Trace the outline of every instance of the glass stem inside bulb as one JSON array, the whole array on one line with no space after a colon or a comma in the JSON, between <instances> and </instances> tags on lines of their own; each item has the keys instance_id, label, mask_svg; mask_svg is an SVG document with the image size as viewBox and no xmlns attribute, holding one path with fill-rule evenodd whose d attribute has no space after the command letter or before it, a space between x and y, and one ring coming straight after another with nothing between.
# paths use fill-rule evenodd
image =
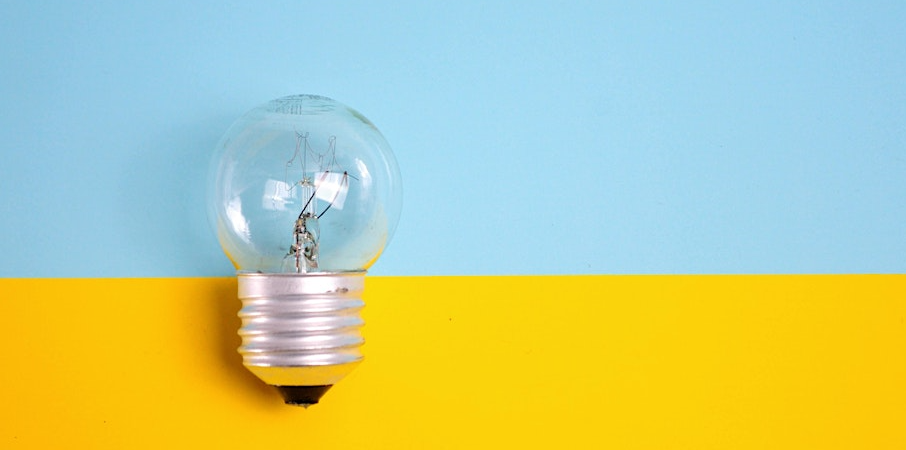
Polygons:
<instances>
[{"instance_id":1,"label":"glass stem inside bulb","mask_svg":"<svg viewBox=\"0 0 906 450\"><path fill-rule=\"evenodd\" d=\"M294 225L293 236L293 243L290 249L290 255L294 257L295 269L296 273L305 273L318 269L319 231L318 217L316 213L316 189L310 177L304 177L300 184L303 198L308 198Z\"/></svg>"}]
</instances>

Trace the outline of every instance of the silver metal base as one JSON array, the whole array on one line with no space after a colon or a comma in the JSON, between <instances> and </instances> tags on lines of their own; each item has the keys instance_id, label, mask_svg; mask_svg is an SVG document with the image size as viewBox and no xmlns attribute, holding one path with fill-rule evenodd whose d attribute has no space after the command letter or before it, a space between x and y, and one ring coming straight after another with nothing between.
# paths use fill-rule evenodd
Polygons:
<instances>
[{"instance_id":1,"label":"silver metal base","mask_svg":"<svg viewBox=\"0 0 906 450\"><path fill-rule=\"evenodd\" d=\"M328 386L334 384L351 372L363 358L359 347L365 342L359 330L364 323L359 314L364 304L361 298L364 287L365 272L354 272L294 274L238 274L239 297L243 305L239 315L242 320L242 327L239 332L243 342L238 352L243 356L245 366L267 384L278 386Z\"/></svg>"}]
</instances>

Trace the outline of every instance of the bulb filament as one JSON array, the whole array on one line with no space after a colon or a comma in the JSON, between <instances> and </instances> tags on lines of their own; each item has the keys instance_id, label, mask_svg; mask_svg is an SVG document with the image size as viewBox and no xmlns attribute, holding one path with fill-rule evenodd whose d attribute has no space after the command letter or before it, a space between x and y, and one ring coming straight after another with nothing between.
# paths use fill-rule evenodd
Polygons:
<instances>
[{"instance_id":1,"label":"bulb filament","mask_svg":"<svg viewBox=\"0 0 906 450\"><path fill-rule=\"evenodd\" d=\"M319 245L320 231L319 220L334 204L341 208L349 187L349 178L355 179L344 170L339 177L339 166L336 156L336 136L330 136L328 140L328 150L323 153L318 153L309 145L309 134L296 132L296 147L292 158L286 162L286 171L285 182L291 192L298 187L305 202L293 226L293 237L286 257L293 260L295 273L305 273L318 270ZM288 183L291 168L298 158L301 165L301 179L292 183ZM318 214L319 200L328 203ZM309 171L309 159L317 166L317 170ZM318 191L325 186L327 193Z\"/></svg>"}]
</instances>

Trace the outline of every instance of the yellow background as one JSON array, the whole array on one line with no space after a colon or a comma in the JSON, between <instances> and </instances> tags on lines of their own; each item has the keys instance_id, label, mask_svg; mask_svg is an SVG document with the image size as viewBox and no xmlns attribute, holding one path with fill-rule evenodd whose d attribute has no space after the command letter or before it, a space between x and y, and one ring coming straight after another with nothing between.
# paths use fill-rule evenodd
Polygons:
<instances>
[{"instance_id":1,"label":"yellow background","mask_svg":"<svg viewBox=\"0 0 906 450\"><path fill-rule=\"evenodd\" d=\"M277 393L244 370L238 353L236 282L228 278L147 279L0 279L4 319L3 366L0 377L0 448L288 448L709 448L906 448L906 276L796 276L567 276L545 277L369 277L366 283L366 362L324 396L322 403L308 409L284 406Z\"/></svg>"}]
</instances>

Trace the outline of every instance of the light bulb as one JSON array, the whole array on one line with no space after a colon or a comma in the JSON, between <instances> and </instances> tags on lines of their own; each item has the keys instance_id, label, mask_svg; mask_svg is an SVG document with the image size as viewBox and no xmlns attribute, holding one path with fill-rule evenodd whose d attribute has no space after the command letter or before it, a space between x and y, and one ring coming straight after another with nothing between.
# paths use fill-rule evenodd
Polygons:
<instances>
[{"instance_id":1,"label":"light bulb","mask_svg":"<svg viewBox=\"0 0 906 450\"><path fill-rule=\"evenodd\" d=\"M209 197L209 215L224 251L236 268L242 320L240 353L246 367L263 381L278 388L288 404L308 405L317 403L323 393L350 372L362 359L361 310L365 272L378 258L393 235L400 213L402 194L398 166L389 145L375 126L360 113L332 99L311 95L282 97L257 107L238 119L221 138L212 164Z\"/></svg>"}]
</instances>

